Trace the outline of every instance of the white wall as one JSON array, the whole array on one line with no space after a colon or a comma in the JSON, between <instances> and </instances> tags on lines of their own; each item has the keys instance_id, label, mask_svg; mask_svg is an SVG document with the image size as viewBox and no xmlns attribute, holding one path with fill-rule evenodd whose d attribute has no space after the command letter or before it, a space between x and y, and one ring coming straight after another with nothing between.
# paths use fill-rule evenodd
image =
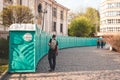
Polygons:
<instances>
[{"instance_id":1,"label":"white wall","mask_svg":"<svg viewBox=\"0 0 120 80\"><path fill-rule=\"evenodd\" d=\"M3 0L0 0L0 13L3 9Z\"/></svg>"},{"instance_id":2,"label":"white wall","mask_svg":"<svg viewBox=\"0 0 120 80\"><path fill-rule=\"evenodd\" d=\"M3 0L0 0L0 14L3 9ZM0 26L0 31L3 31L4 29L4 28L1 24ZM2 22L2 18L0 16L0 25Z\"/></svg>"}]
</instances>

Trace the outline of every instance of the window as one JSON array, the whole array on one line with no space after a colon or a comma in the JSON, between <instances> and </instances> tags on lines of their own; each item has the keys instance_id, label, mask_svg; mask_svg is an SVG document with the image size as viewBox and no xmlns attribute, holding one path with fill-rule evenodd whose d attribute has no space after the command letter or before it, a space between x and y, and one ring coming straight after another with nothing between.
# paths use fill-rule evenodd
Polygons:
<instances>
[{"instance_id":1,"label":"window","mask_svg":"<svg viewBox=\"0 0 120 80\"><path fill-rule=\"evenodd\" d=\"M56 17L57 17L57 9L55 8L53 8L53 16Z\"/></svg>"},{"instance_id":2,"label":"window","mask_svg":"<svg viewBox=\"0 0 120 80\"><path fill-rule=\"evenodd\" d=\"M11 0L3 0L5 4L7 1L7 3L11 3L13 1Z\"/></svg>"},{"instance_id":3,"label":"window","mask_svg":"<svg viewBox=\"0 0 120 80\"><path fill-rule=\"evenodd\" d=\"M20 5L22 5L22 0L20 0Z\"/></svg>"},{"instance_id":4,"label":"window","mask_svg":"<svg viewBox=\"0 0 120 80\"><path fill-rule=\"evenodd\" d=\"M111 24L112 21L109 19L108 20L108 24Z\"/></svg>"},{"instance_id":5,"label":"window","mask_svg":"<svg viewBox=\"0 0 120 80\"><path fill-rule=\"evenodd\" d=\"M53 31L57 32L56 31L56 22L53 22Z\"/></svg>"},{"instance_id":6,"label":"window","mask_svg":"<svg viewBox=\"0 0 120 80\"><path fill-rule=\"evenodd\" d=\"M40 3L38 6L38 11L39 13L42 12L42 5Z\"/></svg>"},{"instance_id":7,"label":"window","mask_svg":"<svg viewBox=\"0 0 120 80\"><path fill-rule=\"evenodd\" d=\"M61 11L60 13L60 17L63 21L63 11Z\"/></svg>"},{"instance_id":8,"label":"window","mask_svg":"<svg viewBox=\"0 0 120 80\"><path fill-rule=\"evenodd\" d=\"M107 8L120 8L120 2L116 3L109 3L107 4Z\"/></svg>"},{"instance_id":9,"label":"window","mask_svg":"<svg viewBox=\"0 0 120 80\"><path fill-rule=\"evenodd\" d=\"M108 19L107 22L107 24L120 24L120 19ZM102 23L103 24L104 24L103 20Z\"/></svg>"},{"instance_id":10,"label":"window","mask_svg":"<svg viewBox=\"0 0 120 80\"><path fill-rule=\"evenodd\" d=\"M120 23L120 19L118 19L118 23Z\"/></svg>"},{"instance_id":11,"label":"window","mask_svg":"<svg viewBox=\"0 0 120 80\"><path fill-rule=\"evenodd\" d=\"M63 24L60 24L60 31L62 34L63 30Z\"/></svg>"}]
</instances>

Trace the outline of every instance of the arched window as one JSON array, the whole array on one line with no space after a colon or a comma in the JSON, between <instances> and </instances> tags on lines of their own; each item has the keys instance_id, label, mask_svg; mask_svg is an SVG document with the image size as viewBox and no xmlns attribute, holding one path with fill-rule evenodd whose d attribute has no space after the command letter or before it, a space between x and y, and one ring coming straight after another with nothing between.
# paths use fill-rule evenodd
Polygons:
<instances>
[{"instance_id":1,"label":"arched window","mask_svg":"<svg viewBox=\"0 0 120 80\"><path fill-rule=\"evenodd\" d=\"M42 12L42 5L40 3L38 6L38 11L39 13Z\"/></svg>"},{"instance_id":2,"label":"arched window","mask_svg":"<svg viewBox=\"0 0 120 80\"><path fill-rule=\"evenodd\" d=\"M20 5L22 5L22 0L20 0Z\"/></svg>"}]
</instances>

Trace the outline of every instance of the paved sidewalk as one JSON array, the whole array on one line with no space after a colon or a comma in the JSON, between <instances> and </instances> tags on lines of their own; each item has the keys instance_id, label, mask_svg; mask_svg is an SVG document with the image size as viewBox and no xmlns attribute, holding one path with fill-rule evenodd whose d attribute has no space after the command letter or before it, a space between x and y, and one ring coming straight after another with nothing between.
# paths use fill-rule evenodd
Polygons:
<instances>
[{"instance_id":1,"label":"paved sidewalk","mask_svg":"<svg viewBox=\"0 0 120 80\"><path fill-rule=\"evenodd\" d=\"M40 61L38 66L37 69L36 73L17 74L9 74L5 80L120 80L120 53L112 52L102 49L98 49L95 47L78 47L80 48L76 48L64 49L59 51L59 55L57 57L57 63L55 72L50 73L48 72L49 68L47 56Z\"/></svg>"}]
</instances>

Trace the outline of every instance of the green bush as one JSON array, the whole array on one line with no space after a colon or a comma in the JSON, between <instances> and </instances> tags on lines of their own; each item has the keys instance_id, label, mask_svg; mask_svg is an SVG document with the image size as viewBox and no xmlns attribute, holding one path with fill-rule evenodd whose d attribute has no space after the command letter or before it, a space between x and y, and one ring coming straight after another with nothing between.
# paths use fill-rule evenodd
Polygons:
<instances>
[{"instance_id":1,"label":"green bush","mask_svg":"<svg viewBox=\"0 0 120 80\"><path fill-rule=\"evenodd\" d=\"M8 65L3 65L1 66L0 67L0 76L6 69L7 71Z\"/></svg>"}]
</instances>

